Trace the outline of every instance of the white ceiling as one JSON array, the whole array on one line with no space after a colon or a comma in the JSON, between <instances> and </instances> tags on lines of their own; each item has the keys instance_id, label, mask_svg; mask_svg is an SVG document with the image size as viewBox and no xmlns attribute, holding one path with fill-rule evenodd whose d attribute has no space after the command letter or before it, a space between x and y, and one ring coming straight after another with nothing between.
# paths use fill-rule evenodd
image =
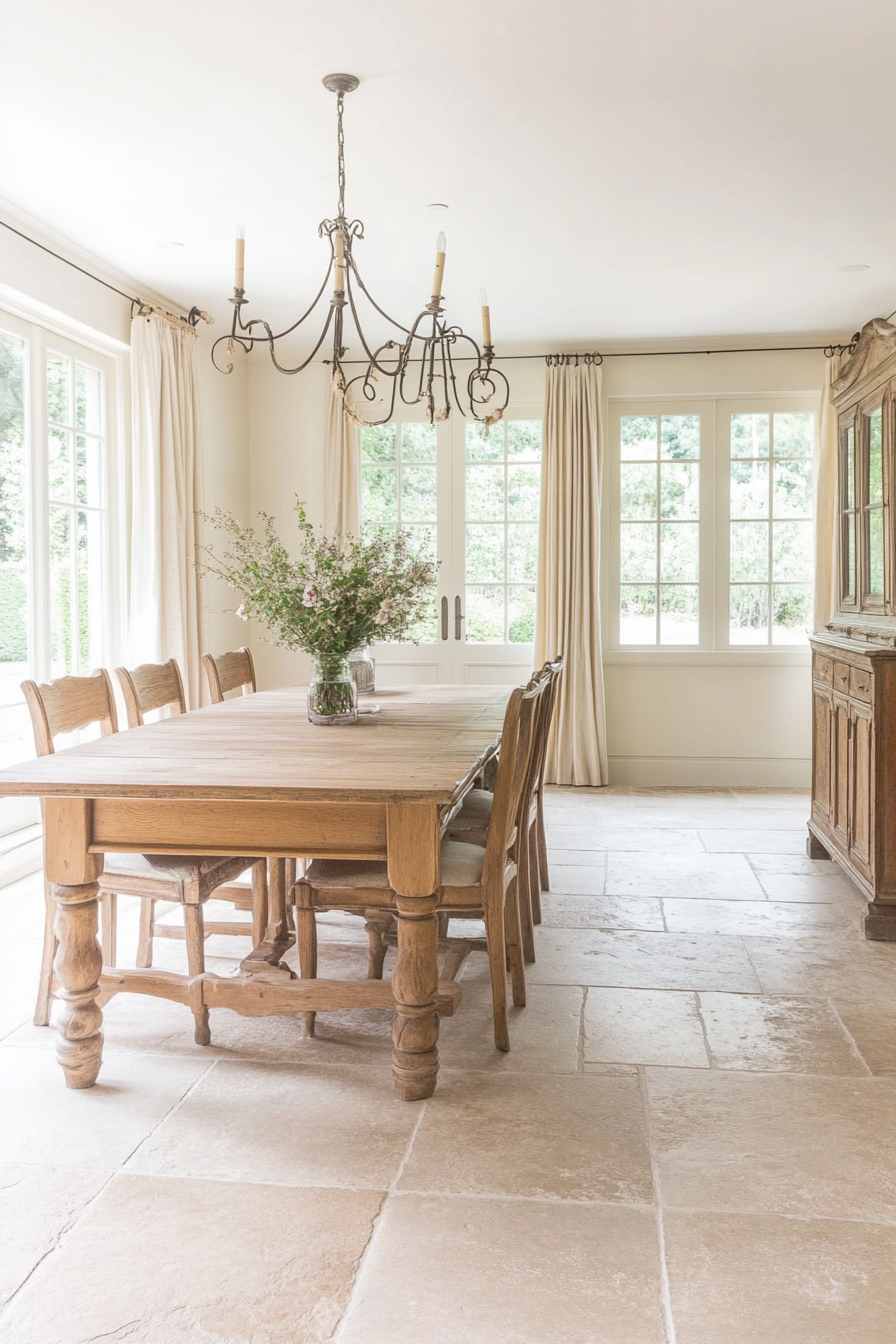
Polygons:
<instances>
[{"instance_id":1,"label":"white ceiling","mask_svg":"<svg viewBox=\"0 0 896 1344\"><path fill-rule=\"evenodd\" d=\"M285 320L312 296L326 256L316 225L336 208L334 101L319 81L331 69L358 73L363 84L346 102L348 213L364 218L368 235L355 254L375 297L402 320L428 301L435 234L444 227L449 249L445 285L449 314L475 330L480 284L490 291L495 342L594 343L615 338L851 330L870 316L896 308L896 103L893 94L896 5L888 0L696 0L291 0L6 0L0 58L0 195L115 267L187 306L196 301L224 319L232 280L232 238L237 220L246 223L246 285L253 315ZM426 211L431 201L449 202L447 214ZM838 268L858 262L871 270L844 274Z\"/></svg>"}]
</instances>

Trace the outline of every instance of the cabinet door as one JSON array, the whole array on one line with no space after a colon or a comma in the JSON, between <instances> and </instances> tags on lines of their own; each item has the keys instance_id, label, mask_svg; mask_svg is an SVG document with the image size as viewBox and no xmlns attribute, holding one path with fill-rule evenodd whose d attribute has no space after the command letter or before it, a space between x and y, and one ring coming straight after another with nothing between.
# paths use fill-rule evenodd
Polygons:
<instances>
[{"instance_id":1,"label":"cabinet door","mask_svg":"<svg viewBox=\"0 0 896 1344\"><path fill-rule=\"evenodd\" d=\"M850 701L845 697L833 694L833 706L831 762L832 777L831 781L832 825L835 834L843 843L845 849L849 843L849 802L850 756L849 752L850 730Z\"/></svg>"},{"instance_id":2,"label":"cabinet door","mask_svg":"<svg viewBox=\"0 0 896 1344\"><path fill-rule=\"evenodd\" d=\"M850 772L850 857L870 877L872 864L873 810L874 806L873 772L874 754L872 710L870 706L853 701L850 706L851 767Z\"/></svg>"},{"instance_id":3,"label":"cabinet door","mask_svg":"<svg viewBox=\"0 0 896 1344\"><path fill-rule=\"evenodd\" d=\"M833 697L831 689L815 684L813 699L813 791L812 802L813 812L824 824L829 824L832 805L832 749Z\"/></svg>"}]
</instances>

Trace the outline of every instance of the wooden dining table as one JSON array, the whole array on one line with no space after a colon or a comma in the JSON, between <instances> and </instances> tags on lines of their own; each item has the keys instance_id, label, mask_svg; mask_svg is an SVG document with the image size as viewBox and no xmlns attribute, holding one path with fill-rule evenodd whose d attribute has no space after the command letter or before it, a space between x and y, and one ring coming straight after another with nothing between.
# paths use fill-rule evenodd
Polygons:
<instances>
[{"instance_id":1,"label":"wooden dining table","mask_svg":"<svg viewBox=\"0 0 896 1344\"><path fill-rule=\"evenodd\" d=\"M114 992L137 992L259 1016L352 1008L394 1008L392 1066L396 1090L406 1101L432 1096L437 1080L439 1015L455 1010L461 987L439 982L437 901L441 837L448 821L498 745L509 686L418 686L377 692L378 713L361 714L356 725L325 727L308 723L305 688L290 687L252 694L0 770L0 796L27 795L43 798L45 874L57 906L56 998L60 1001L57 1053L68 1087L86 1088L95 1084L102 1062L102 1003ZM235 976L180 976L152 969L103 968L97 937L98 881L105 853L240 855L278 860L296 856L384 860L395 896L398 951L390 983L371 980L297 980L281 959L292 940L284 885L273 889L264 938Z\"/></svg>"}]
</instances>

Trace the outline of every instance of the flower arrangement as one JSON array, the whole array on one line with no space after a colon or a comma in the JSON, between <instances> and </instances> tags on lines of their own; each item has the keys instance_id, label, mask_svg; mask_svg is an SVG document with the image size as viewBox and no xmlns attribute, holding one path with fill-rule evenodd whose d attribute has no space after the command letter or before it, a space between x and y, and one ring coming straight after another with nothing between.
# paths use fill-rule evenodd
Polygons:
<instances>
[{"instance_id":1,"label":"flower arrangement","mask_svg":"<svg viewBox=\"0 0 896 1344\"><path fill-rule=\"evenodd\" d=\"M206 545L202 571L222 579L243 595L236 614L246 620L253 616L268 627L280 647L307 652L322 665L343 660L349 651L372 640L406 639L408 630L424 617L436 583L438 563L421 557L413 549L410 534L401 530L378 533L368 538L346 535L339 539L328 538L311 525L302 502L296 499L296 511L301 539L297 558L292 558L277 534L272 516L260 512L261 529L242 525L231 513L218 509L205 519L229 537L221 557Z\"/></svg>"}]
</instances>

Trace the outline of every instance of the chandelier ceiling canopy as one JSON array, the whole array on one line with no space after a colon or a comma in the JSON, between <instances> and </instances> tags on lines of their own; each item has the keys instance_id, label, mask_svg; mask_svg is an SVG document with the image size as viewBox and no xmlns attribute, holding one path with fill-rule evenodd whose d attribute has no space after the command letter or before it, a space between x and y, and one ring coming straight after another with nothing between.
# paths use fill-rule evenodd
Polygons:
<instances>
[{"instance_id":1,"label":"chandelier ceiling canopy","mask_svg":"<svg viewBox=\"0 0 896 1344\"><path fill-rule=\"evenodd\" d=\"M212 360L221 373L231 373L233 363L219 364L218 348L223 343L229 356L237 345L248 353L258 344L267 346L273 364L282 374L300 374L324 351L325 361L332 364L334 384L342 391L347 412L359 425L383 424L393 418L397 404L424 404L430 421L446 420L453 408L488 425L500 420L509 400L509 385L503 373L495 368L489 308L485 290L481 291L482 347L457 324L449 325L443 305L442 290L446 251L445 234L439 233L430 301L407 326L391 317L372 296L363 282L354 254L355 245L364 240L364 223L359 219L349 220L345 213L344 98L359 86L359 78L348 74L330 74L323 79L324 86L336 95L339 199L335 218L322 220L317 234L329 244L327 267L320 288L307 310L290 326L276 333L259 317L243 321L243 309L247 304L244 285L245 239L240 227L236 241L232 329L212 347ZM276 344L309 323L321 304L323 324L311 353L293 367L282 361ZM367 338L359 309L363 299L394 332L377 346ZM346 345L346 309L359 343L360 353ZM350 372L359 363L361 372Z\"/></svg>"}]
</instances>

